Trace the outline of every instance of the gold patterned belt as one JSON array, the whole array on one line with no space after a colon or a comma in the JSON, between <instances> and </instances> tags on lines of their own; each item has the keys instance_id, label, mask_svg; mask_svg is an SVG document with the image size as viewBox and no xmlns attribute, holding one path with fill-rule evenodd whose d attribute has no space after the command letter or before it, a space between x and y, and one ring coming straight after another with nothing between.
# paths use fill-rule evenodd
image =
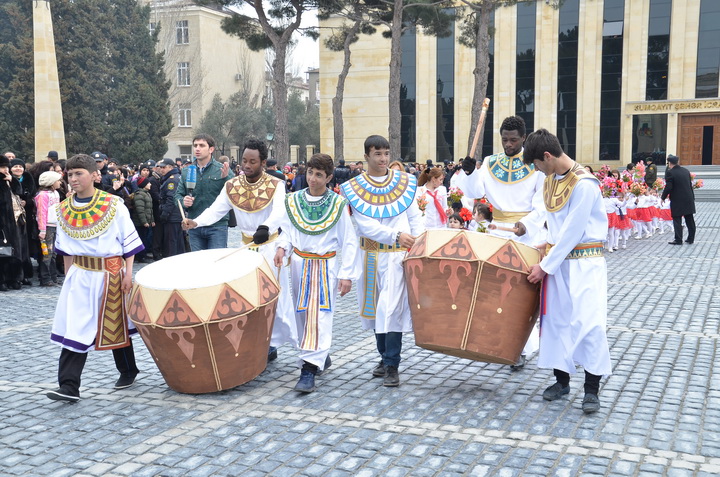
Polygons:
<instances>
[{"instance_id":1,"label":"gold patterned belt","mask_svg":"<svg viewBox=\"0 0 720 477\"><path fill-rule=\"evenodd\" d=\"M107 272L113 275L118 275L125 265L125 261L122 256L103 257L81 256L73 256L73 264L79 268L90 271L101 272Z\"/></svg>"},{"instance_id":2,"label":"gold patterned belt","mask_svg":"<svg viewBox=\"0 0 720 477\"><path fill-rule=\"evenodd\" d=\"M361 249L370 252L394 252L407 251L408 249L401 246L397 241L394 245L389 245L383 244L368 238L360 237L360 245Z\"/></svg>"},{"instance_id":3,"label":"gold patterned belt","mask_svg":"<svg viewBox=\"0 0 720 477\"><path fill-rule=\"evenodd\" d=\"M599 257L604 257L604 246L602 242L589 242L587 243L580 243L569 253L565 259L575 259ZM546 247L546 255L554 245L549 243Z\"/></svg>"},{"instance_id":4,"label":"gold patterned belt","mask_svg":"<svg viewBox=\"0 0 720 477\"><path fill-rule=\"evenodd\" d=\"M531 212L518 212L504 211L494 208L493 211L493 219L499 222L510 223L516 223L528 215Z\"/></svg>"},{"instance_id":5,"label":"gold patterned belt","mask_svg":"<svg viewBox=\"0 0 720 477\"><path fill-rule=\"evenodd\" d=\"M294 247L293 252L300 257L306 259L315 259L326 260L332 258L336 256L336 252L332 251L324 254L317 254L315 253L302 251Z\"/></svg>"},{"instance_id":6,"label":"gold patterned belt","mask_svg":"<svg viewBox=\"0 0 720 477\"><path fill-rule=\"evenodd\" d=\"M252 235L248 235L243 232L242 235L242 242L246 245L253 242L253 237ZM274 241L279 237L279 232L272 233L269 237L268 241L258 245L264 245L270 243Z\"/></svg>"}]
</instances>

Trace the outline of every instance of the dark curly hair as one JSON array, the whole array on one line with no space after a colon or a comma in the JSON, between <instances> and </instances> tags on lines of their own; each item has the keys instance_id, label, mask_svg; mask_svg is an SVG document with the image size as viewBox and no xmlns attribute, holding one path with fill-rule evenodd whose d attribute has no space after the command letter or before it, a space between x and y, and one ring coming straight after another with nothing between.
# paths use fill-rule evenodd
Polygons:
<instances>
[{"instance_id":1,"label":"dark curly hair","mask_svg":"<svg viewBox=\"0 0 720 477\"><path fill-rule=\"evenodd\" d=\"M259 153L261 161L266 161L268 156L268 151L267 146L265 142L256 138L250 138L246 140L242 150L246 149L257 150Z\"/></svg>"},{"instance_id":2,"label":"dark curly hair","mask_svg":"<svg viewBox=\"0 0 720 477\"><path fill-rule=\"evenodd\" d=\"M526 135L526 129L525 122L522 117L516 116L511 116L504 119L501 125L500 130L500 134L502 134L503 130L512 131L514 130L518 132L521 137Z\"/></svg>"}]
</instances>

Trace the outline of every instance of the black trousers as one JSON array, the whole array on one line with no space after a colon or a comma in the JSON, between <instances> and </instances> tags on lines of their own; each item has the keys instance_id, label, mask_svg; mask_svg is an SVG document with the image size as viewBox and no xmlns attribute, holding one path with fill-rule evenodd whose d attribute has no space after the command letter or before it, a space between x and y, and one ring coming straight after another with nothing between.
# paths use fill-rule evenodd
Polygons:
<instances>
[{"instance_id":1,"label":"black trousers","mask_svg":"<svg viewBox=\"0 0 720 477\"><path fill-rule=\"evenodd\" d=\"M61 388L65 391L72 395L79 396L79 390L81 383L81 375L86 362L88 353L79 353L63 348L60 355L58 371L58 381ZM136 363L132 341L130 341L130 345L126 347L112 350L117 370L123 375L136 376L139 372Z\"/></svg>"},{"instance_id":2,"label":"black trousers","mask_svg":"<svg viewBox=\"0 0 720 477\"><path fill-rule=\"evenodd\" d=\"M682 242L683 233L682 228L682 219L684 216L688 231L688 236L687 241L691 243L694 242L696 227L694 220L694 214L682 216L672 216L673 220L673 225L675 237L675 241L679 243Z\"/></svg>"},{"instance_id":3,"label":"black trousers","mask_svg":"<svg viewBox=\"0 0 720 477\"><path fill-rule=\"evenodd\" d=\"M153 259L157 261L163 258L163 250L164 234L163 223L157 221L155 227L153 227L152 242L152 247Z\"/></svg>"},{"instance_id":4,"label":"black trousers","mask_svg":"<svg viewBox=\"0 0 720 477\"><path fill-rule=\"evenodd\" d=\"M592 374L586 371L585 370L585 375L584 392L593 394L597 395L599 392L599 387L601 376ZM570 374L561 370L554 369L554 375L558 383L565 387L569 385L570 379Z\"/></svg>"},{"instance_id":5,"label":"black trousers","mask_svg":"<svg viewBox=\"0 0 720 477\"><path fill-rule=\"evenodd\" d=\"M163 246L163 257L169 257L185 253L185 242L184 233L180 222L167 222L163 224L164 237Z\"/></svg>"}]
</instances>

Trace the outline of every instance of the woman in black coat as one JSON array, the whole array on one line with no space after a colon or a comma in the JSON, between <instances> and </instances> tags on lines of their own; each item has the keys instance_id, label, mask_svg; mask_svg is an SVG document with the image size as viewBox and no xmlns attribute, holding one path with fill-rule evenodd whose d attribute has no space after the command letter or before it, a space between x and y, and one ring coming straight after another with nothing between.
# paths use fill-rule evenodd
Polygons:
<instances>
[{"instance_id":1,"label":"woman in black coat","mask_svg":"<svg viewBox=\"0 0 720 477\"><path fill-rule=\"evenodd\" d=\"M36 207L33 199L37 191L37 187L34 179L30 172L26 170L25 162L18 158L10 160L10 170L11 174L18 182L15 192L21 199L25 210L25 227L19 231L23 258L22 257L23 275L22 285L32 286L33 269L31 258L39 259L41 252L39 238L39 231L36 218Z\"/></svg>"},{"instance_id":2,"label":"woman in black coat","mask_svg":"<svg viewBox=\"0 0 720 477\"><path fill-rule=\"evenodd\" d=\"M7 291L9 286L15 289L20 289L22 277L22 250L18 225L15 219L12 194L13 188L18 188L19 184L12 176L10 172L10 163L6 156L0 154L0 247L13 247L11 256L0 255L0 291Z\"/></svg>"}]
</instances>

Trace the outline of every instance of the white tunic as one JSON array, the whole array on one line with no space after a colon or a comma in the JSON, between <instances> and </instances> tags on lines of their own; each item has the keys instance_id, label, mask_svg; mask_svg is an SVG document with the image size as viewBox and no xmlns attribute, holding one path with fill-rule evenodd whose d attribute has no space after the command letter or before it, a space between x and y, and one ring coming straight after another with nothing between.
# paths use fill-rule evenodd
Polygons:
<instances>
[{"instance_id":1,"label":"white tunic","mask_svg":"<svg viewBox=\"0 0 720 477\"><path fill-rule=\"evenodd\" d=\"M55 311L51 340L65 348L77 352L87 352L95 348L95 341L98 331L98 321L101 303L105 288L105 272L90 271L72 265L66 274ZM122 256L126 258L135 255L144 248L130 217L130 213L120 199L116 197L116 215L102 235L86 240L78 240L70 238L61 227L57 227L55 247L58 255L104 257ZM136 333L133 323L128 320L130 334ZM74 201L75 207L82 207L88 204Z\"/></svg>"},{"instance_id":2,"label":"white tunic","mask_svg":"<svg viewBox=\"0 0 720 477\"><path fill-rule=\"evenodd\" d=\"M580 243L604 241L607 231L607 217L599 189L595 180L583 179L577 184L565 206L557 212L547 213L548 243L555 244L539 265L547 274L544 281L546 310L542 317L538 366L542 368L558 369L573 374L577 363L583 366L586 371L596 375L610 375L612 370L606 334L607 308L607 271L604 257L566 259L567 255Z\"/></svg>"},{"instance_id":3,"label":"white tunic","mask_svg":"<svg viewBox=\"0 0 720 477\"><path fill-rule=\"evenodd\" d=\"M284 201L286 196L284 185L281 181L274 191L271 203L263 209L254 213L247 212L236 207L229 198L226 188L223 188L213 204L194 219L198 227L213 225L232 209L237 220L237 226L241 232L247 236L252 236L260 225L268 225L270 236L277 231L285 213ZM276 308L276 314L271 341L271 346L276 347L288 342L294 346L297 342L297 337L289 285L289 274L288 267L284 265L280 271L274 267L273 262L276 248L276 244L271 242L257 247L257 251L262 254L273 269L280 284L281 291Z\"/></svg>"},{"instance_id":4,"label":"white tunic","mask_svg":"<svg viewBox=\"0 0 720 477\"><path fill-rule=\"evenodd\" d=\"M489 160L485 160L480 169L476 169L469 176L462 172L458 175L457 183L467 196L478 199L485 196L495 209L510 212L531 212L520 221L526 228L526 234L519 237L512 232L493 230L488 233L495 235L513 239L529 245L533 245L544 241L545 208L543 202L542 192L545 176L541 171L536 171L524 180L510 184L501 182L493 178L488 167ZM494 217L493 223L499 226L510 228L514 226L515 222L503 222Z\"/></svg>"},{"instance_id":5,"label":"white tunic","mask_svg":"<svg viewBox=\"0 0 720 477\"><path fill-rule=\"evenodd\" d=\"M276 245L285 249L286 257L290 262L292 280L293 306L298 344L300 349L306 323L306 311L297 311L297 304L305 260L293 252L293 248L306 252L321 255L334 251L342 251L342 264L337 256L328 259L328 281L331 307L330 311L320 311L318 315L318 345L316 350L300 350L300 364L304 361L314 364L322 370L332 342L332 330L338 284L338 280L348 280L355 281L360 277L361 271L359 265L359 243L346 205L339 220L332 228L318 235L310 235L302 232L293 225L286 214L281 223L283 233ZM321 197L312 197L306 190L300 191L309 202L317 201ZM317 282L310 285L318 286Z\"/></svg>"},{"instance_id":6,"label":"white tunic","mask_svg":"<svg viewBox=\"0 0 720 477\"><path fill-rule=\"evenodd\" d=\"M363 329L374 329L377 333L398 332L412 332L412 326L403 267L402 262L405 256L405 251L397 252L381 252L377 254L378 258L376 274L376 309L375 318L362 317ZM411 234L416 237L423 232L423 217L414 199L409 207L402 213L393 217L385 218L373 218L362 215L353 207L353 217L356 223L359 235L386 245L394 245L396 236L399 231ZM358 301L361 311L365 300L364 269L363 275L357 283ZM360 257L362 265L367 257L367 251L361 251ZM370 177L379 183L384 177Z\"/></svg>"}]
</instances>

